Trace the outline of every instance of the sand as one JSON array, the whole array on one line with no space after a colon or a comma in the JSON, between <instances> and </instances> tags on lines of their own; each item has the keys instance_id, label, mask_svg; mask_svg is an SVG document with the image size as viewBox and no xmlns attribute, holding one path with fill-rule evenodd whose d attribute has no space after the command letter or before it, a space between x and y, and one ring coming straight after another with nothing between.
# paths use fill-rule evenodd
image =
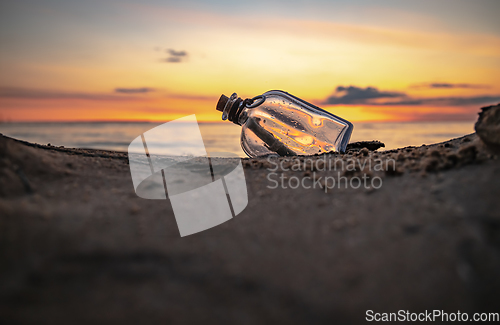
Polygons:
<instances>
[{"instance_id":1,"label":"sand","mask_svg":"<svg viewBox=\"0 0 500 325\"><path fill-rule=\"evenodd\" d=\"M243 159L250 203L242 213L226 223L195 235L180 238L169 200L151 201L137 197L133 189L126 153L62 148L27 143L0 136L0 318L3 324L32 323L42 324L149 323L261 324L364 323L366 311L383 312L442 310L449 312L497 312L500 289L500 164L498 152L484 144L475 133L439 144L380 152L357 148L346 153L297 158L307 165L299 171L277 171L284 180L309 178L308 185L322 177L317 188L270 189L269 169L282 162L285 169L291 168L294 162L275 158ZM381 171L357 167L353 170L321 170L332 161L346 161L350 159L395 161L395 168ZM383 181L381 188L329 188L325 178L332 175L350 179L364 175Z\"/></svg>"}]
</instances>

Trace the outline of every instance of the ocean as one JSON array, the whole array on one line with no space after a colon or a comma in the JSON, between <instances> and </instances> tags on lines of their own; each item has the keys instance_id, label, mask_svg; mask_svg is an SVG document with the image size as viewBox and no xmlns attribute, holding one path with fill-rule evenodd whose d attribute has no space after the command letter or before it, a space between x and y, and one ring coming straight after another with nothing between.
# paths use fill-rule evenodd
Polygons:
<instances>
[{"instance_id":1,"label":"ocean","mask_svg":"<svg viewBox=\"0 0 500 325\"><path fill-rule=\"evenodd\" d=\"M126 152L130 142L147 130L153 128L162 123L136 122L80 122L58 123L15 123L0 123L0 133L18 139L40 144L50 144L56 146L122 151ZM419 146L423 144L432 144L458 137L474 132L474 122L389 122L367 123L354 123L354 129L350 142L368 140L378 140L386 144L384 150L408 146ZM241 157L246 157L240 146L240 138L241 127L227 122L202 123L199 124L206 149L210 152L232 152L237 154ZM178 139L180 147L184 139Z\"/></svg>"}]
</instances>

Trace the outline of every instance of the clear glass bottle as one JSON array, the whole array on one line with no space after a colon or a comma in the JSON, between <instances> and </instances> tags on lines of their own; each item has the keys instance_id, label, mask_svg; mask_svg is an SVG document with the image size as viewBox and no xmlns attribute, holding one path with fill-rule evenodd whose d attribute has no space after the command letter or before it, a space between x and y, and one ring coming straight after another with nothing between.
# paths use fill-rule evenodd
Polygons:
<instances>
[{"instance_id":1,"label":"clear glass bottle","mask_svg":"<svg viewBox=\"0 0 500 325\"><path fill-rule=\"evenodd\" d=\"M242 100L235 92L230 98L222 94L217 104L217 110L222 112L222 120L228 119L234 123L242 126L241 141L242 148L248 156L253 157L275 154L282 156L307 155L319 154L333 151L344 152L349 141L353 128L352 123L332 114L283 91L277 90L272 90L251 99Z\"/></svg>"}]
</instances>

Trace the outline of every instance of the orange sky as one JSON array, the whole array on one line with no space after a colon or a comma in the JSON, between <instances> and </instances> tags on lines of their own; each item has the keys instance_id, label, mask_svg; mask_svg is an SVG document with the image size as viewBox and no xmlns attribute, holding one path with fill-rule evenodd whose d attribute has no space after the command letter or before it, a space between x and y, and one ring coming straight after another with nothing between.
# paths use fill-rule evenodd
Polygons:
<instances>
[{"instance_id":1,"label":"orange sky","mask_svg":"<svg viewBox=\"0 0 500 325\"><path fill-rule=\"evenodd\" d=\"M124 1L68 2L51 1L2 4L0 28L0 121L139 120L166 121L195 113L199 121L219 121L221 114L214 109L219 95L236 92L243 97L252 97L272 89L282 89L352 121L474 120L480 106L500 102L500 26L492 12L499 12L499 2L485 1L470 2L424 1L418 5L409 2L379 1L376 6L371 1L321 1L280 3L255 1L251 6L234 2L162 2L150 0L140 4Z\"/></svg>"}]
</instances>

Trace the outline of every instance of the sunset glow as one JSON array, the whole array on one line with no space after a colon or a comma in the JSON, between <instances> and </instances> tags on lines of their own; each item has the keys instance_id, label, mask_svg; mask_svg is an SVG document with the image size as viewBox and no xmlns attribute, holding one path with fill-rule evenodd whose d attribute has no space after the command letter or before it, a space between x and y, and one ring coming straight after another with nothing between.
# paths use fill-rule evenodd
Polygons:
<instances>
[{"instance_id":1,"label":"sunset glow","mask_svg":"<svg viewBox=\"0 0 500 325\"><path fill-rule=\"evenodd\" d=\"M351 121L416 121L475 120L479 107L500 102L500 24L495 16L500 10L499 1L423 1L418 4L405 1L335 1L325 1L239 4L231 2L163 2L151 0L139 3L123 1L30 1L2 3L0 29L0 66L0 121L45 121L132 120L165 121L195 113L199 121L220 121L220 113L214 109L219 95L237 92L240 97L252 97L272 89L284 90Z\"/></svg>"}]
</instances>

